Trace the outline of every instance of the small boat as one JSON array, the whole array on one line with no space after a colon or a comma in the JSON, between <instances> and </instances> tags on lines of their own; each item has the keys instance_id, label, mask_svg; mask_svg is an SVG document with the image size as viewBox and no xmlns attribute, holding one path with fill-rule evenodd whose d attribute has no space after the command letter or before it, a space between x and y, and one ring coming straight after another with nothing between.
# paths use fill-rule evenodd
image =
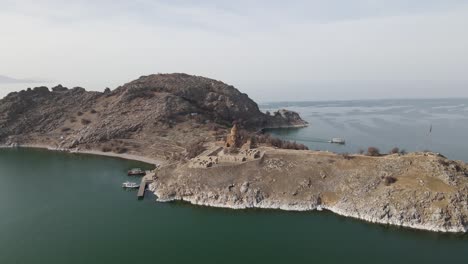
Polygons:
<instances>
[{"instance_id":1,"label":"small boat","mask_svg":"<svg viewBox=\"0 0 468 264\"><path fill-rule=\"evenodd\" d=\"M335 144L339 144L344 145L346 143L344 139L340 138L334 138L330 140L329 143Z\"/></svg>"},{"instance_id":2,"label":"small boat","mask_svg":"<svg viewBox=\"0 0 468 264\"><path fill-rule=\"evenodd\" d=\"M128 171L128 176L142 176L146 175L146 172L143 170L139 168L134 168Z\"/></svg>"},{"instance_id":3,"label":"small boat","mask_svg":"<svg viewBox=\"0 0 468 264\"><path fill-rule=\"evenodd\" d=\"M129 181L125 182L122 185L123 188L139 188L139 184L138 184L134 182L127 182Z\"/></svg>"}]
</instances>

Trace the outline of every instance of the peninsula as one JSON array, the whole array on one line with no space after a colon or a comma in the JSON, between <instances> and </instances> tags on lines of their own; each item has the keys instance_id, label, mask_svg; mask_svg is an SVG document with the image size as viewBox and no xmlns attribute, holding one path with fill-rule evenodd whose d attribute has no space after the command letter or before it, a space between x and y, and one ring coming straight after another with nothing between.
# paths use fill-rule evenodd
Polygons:
<instances>
[{"instance_id":1,"label":"peninsula","mask_svg":"<svg viewBox=\"0 0 468 264\"><path fill-rule=\"evenodd\" d=\"M283 109L273 113L262 113L255 102L233 87L216 80L184 74L158 74L145 76L112 90L107 88L104 92L91 92L79 87L69 89L60 85L52 88L40 87L12 93L0 100L0 144L5 147L26 146L42 146L54 149L125 157L163 165L157 170L150 188L160 201L184 200L194 204L238 209L249 208L266 208L301 211L326 209L342 215L377 223L443 232L468 232L468 167L464 162L447 160L443 155L428 152L384 155L345 155L307 150L304 146L291 142L284 142L259 133L263 128L290 127L302 127L308 125L297 113Z\"/></svg>"}]
</instances>

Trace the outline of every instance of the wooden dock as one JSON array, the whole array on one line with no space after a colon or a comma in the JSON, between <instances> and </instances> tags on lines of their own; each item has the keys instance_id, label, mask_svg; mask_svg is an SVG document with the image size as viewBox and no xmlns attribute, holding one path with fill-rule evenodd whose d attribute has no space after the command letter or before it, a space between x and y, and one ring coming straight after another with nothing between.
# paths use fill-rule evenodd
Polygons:
<instances>
[{"instance_id":1,"label":"wooden dock","mask_svg":"<svg viewBox=\"0 0 468 264\"><path fill-rule=\"evenodd\" d=\"M138 200L139 199L143 199L147 184L151 183L155 180L152 178L156 175L155 174L154 172L147 172L147 174L142 178L137 195Z\"/></svg>"}]
</instances>

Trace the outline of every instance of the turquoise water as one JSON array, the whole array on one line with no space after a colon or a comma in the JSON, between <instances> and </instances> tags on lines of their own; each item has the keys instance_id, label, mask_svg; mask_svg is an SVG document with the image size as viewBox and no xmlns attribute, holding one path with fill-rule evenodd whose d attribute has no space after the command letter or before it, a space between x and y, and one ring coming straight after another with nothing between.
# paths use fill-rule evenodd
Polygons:
<instances>
[{"instance_id":1,"label":"turquoise water","mask_svg":"<svg viewBox=\"0 0 468 264\"><path fill-rule=\"evenodd\" d=\"M334 215L328 212L288 212L269 210L245 210L241 211L193 206L183 203L157 203L149 192L143 200L137 200L135 191L122 191L121 183L127 180L126 171L132 167L148 167L141 163L104 157L61 153L29 149L0 149L0 263L141 263L145 262L162 263L393 263L468 263L468 235L441 234L375 225ZM332 126L327 128L336 135L340 130L348 140L357 138L359 134L350 137L347 131L339 129L332 130ZM450 152L448 147L444 153L463 157L463 152ZM320 134L306 134L300 136L320 137ZM354 148L354 143L343 147ZM318 124L314 117L310 123ZM307 117L311 113L303 109Z\"/></svg>"}]
</instances>

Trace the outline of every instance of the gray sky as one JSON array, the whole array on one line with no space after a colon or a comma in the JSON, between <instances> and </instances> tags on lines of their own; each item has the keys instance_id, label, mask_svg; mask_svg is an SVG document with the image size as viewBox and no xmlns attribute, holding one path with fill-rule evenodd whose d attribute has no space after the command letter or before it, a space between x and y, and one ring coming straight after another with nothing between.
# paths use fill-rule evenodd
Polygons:
<instances>
[{"instance_id":1,"label":"gray sky","mask_svg":"<svg viewBox=\"0 0 468 264\"><path fill-rule=\"evenodd\" d=\"M183 72L218 79L235 86L258 101L350 99L421 97L468 97L468 0L312 0L294 1L264 0L250 1L244 0L231 1L138 0L128 1L114 0L46 1L0 0L0 75L22 80L35 80L35 84L11 82L0 79L0 97L11 91L42 83L52 85L59 83L72 87L81 86L91 90L102 90L106 87L112 88L146 74L162 72Z\"/></svg>"}]
</instances>

